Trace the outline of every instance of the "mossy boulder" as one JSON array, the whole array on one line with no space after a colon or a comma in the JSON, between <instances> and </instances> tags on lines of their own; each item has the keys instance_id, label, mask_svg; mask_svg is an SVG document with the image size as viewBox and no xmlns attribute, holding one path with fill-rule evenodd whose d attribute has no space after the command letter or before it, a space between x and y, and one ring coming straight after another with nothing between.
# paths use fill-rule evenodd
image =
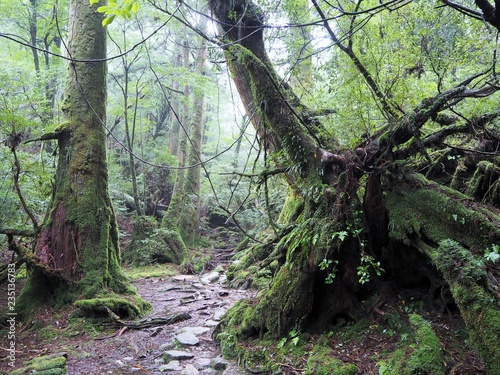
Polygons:
<instances>
[{"instance_id":1,"label":"mossy boulder","mask_svg":"<svg viewBox=\"0 0 500 375\"><path fill-rule=\"evenodd\" d=\"M187 249L181 236L178 231L170 229L161 228L154 218L144 217L139 217L134 220L134 229L132 235L131 241L123 253L123 258L126 263L136 266L142 266L157 263L168 263L181 264L187 257Z\"/></svg>"}]
</instances>

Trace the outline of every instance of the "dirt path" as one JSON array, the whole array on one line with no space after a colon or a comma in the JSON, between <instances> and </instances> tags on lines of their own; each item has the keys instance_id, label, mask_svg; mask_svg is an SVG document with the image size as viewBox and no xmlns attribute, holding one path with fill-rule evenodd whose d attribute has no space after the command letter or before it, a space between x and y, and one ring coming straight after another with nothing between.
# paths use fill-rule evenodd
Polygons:
<instances>
[{"instance_id":1,"label":"dirt path","mask_svg":"<svg viewBox=\"0 0 500 375\"><path fill-rule=\"evenodd\" d=\"M184 312L189 313L190 318L173 324L139 330L128 329L117 335L118 329L108 329L98 334L89 334L87 324L81 331L72 326L71 331L66 331L64 319L60 321L49 312L41 319L46 319L40 332L20 339L17 343L17 349L19 353L18 363L41 354L49 354L59 352L66 352L68 357L67 370L68 375L127 374L152 374L207 375L214 374L237 375L246 373L231 362L220 358L217 344L212 339L213 330L222 314L238 300L250 296L252 292L226 288L223 283L225 278L223 272L213 271L202 276L182 275L165 278L140 279L133 282L142 297L151 303L154 311L145 318L156 318ZM47 341L47 333L41 338L49 325L61 333ZM7 370L2 360L0 369ZM164 361L165 352L171 358ZM3 346L4 336L0 340L0 346Z\"/></svg>"}]
</instances>

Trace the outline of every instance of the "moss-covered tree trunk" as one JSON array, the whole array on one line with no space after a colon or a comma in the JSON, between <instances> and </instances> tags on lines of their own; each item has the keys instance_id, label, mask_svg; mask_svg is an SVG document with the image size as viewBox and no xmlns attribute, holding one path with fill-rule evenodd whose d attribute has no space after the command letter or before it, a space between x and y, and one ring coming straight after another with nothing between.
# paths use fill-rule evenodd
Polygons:
<instances>
[{"instance_id":1,"label":"moss-covered tree trunk","mask_svg":"<svg viewBox=\"0 0 500 375\"><path fill-rule=\"evenodd\" d=\"M194 109L194 114L191 122L189 138L189 151L187 157L187 164L190 168L186 172L184 186L182 211L180 212L179 227L180 233L183 239L186 244L194 244L199 241L200 233L200 204L201 200L200 193L201 156L203 139L203 133L205 121L204 111L205 111L204 93L200 89L195 90ZM196 70L200 75L204 75L206 70L206 47L205 42L203 39L198 52L196 63Z\"/></svg>"},{"instance_id":2,"label":"moss-covered tree trunk","mask_svg":"<svg viewBox=\"0 0 500 375\"><path fill-rule=\"evenodd\" d=\"M178 168L176 171L175 182L171 200L166 213L162 221L162 226L171 229L177 229L179 224L180 212L182 209L184 190L185 172L184 168L186 164L188 129L189 109L188 102L188 98L190 94L190 87L185 84L184 91L184 97L182 101L182 113L179 125L180 129L177 134L171 134L172 137L177 135L178 139L176 147L178 160ZM186 72L189 70L189 51L187 42L184 42L183 51L183 66Z\"/></svg>"},{"instance_id":3,"label":"moss-covered tree trunk","mask_svg":"<svg viewBox=\"0 0 500 375\"><path fill-rule=\"evenodd\" d=\"M102 15L96 12L96 5L91 6L87 0L73 0L70 5L69 18L68 55L74 59L68 66L63 111L65 120L55 135L58 139L59 155L51 204L36 244L36 255L41 266L29 268L28 279L19 302L20 308L29 309L31 304L50 302L64 303L76 300L81 307L90 310L94 308L103 310L106 305L120 315L134 316L140 313L146 305L135 293L120 268L120 253L116 220L108 192L108 179L104 122L106 118L106 86L107 64L103 60L106 56L106 30L102 25ZM127 295L129 299L109 299L117 294Z\"/></svg>"},{"instance_id":4,"label":"moss-covered tree trunk","mask_svg":"<svg viewBox=\"0 0 500 375\"><path fill-rule=\"evenodd\" d=\"M266 333L272 336L287 335L291 328L332 325L339 316L354 318L351 314L362 299L376 291L381 266L386 271L385 278L403 285L424 280L431 284L429 303L433 304L432 287L437 279L445 279L491 375L500 373L500 322L498 272L481 261L485 251L500 242L500 216L497 208L478 202L497 187L495 179L475 179L481 189L474 188L477 200L432 182L404 167L406 158L419 153L426 155L424 147L436 147L449 135L466 131L467 126L447 127L422 140L420 132L421 126L447 108L449 101L481 96L477 92L462 85L448 90L424 101L412 111L399 117L390 109L385 97L377 95L378 87L357 58L352 60L391 118L387 126L370 139L351 150L340 148L335 139L325 140L318 135L319 123L307 116L308 110L278 77L267 55L263 40L263 14L251 0L238 0L227 2L212 0L210 5L223 30L226 59L247 113L267 150L279 153L277 171L284 170L292 191L279 220L287 225L273 246L261 246L250 256L252 263L261 259L263 264L274 264L274 278L270 288L256 301L241 303L227 315L224 324L231 327L232 333L243 336ZM477 273L472 271L454 272L452 267L461 268L470 264L478 268ZM245 257L237 267L245 266ZM481 94L492 93L486 88ZM498 161L491 152L489 158Z\"/></svg>"}]
</instances>

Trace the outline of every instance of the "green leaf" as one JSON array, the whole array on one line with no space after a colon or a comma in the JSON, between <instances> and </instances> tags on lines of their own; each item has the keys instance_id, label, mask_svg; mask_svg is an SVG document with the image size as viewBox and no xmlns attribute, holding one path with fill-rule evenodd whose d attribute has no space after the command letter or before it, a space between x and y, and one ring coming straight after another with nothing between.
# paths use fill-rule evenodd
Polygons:
<instances>
[{"instance_id":1,"label":"green leaf","mask_svg":"<svg viewBox=\"0 0 500 375\"><path fill-rule=\"evenodd\" d=\"M108 6L101 6L97 8L97 12L102 13L104 13L108 11L109 9L110 11L110 7Z\"/></svg>"},{"instance_id":2,"label":"green leaf","mask_svg":"<svg viewBox=\"0 0 500 375\"><path fill-rule=\"evenodd\" d=\"M112 16L107 17L102 21L102 25L105 26L106 26L110 25L113 21L115 17L115 15L110 15Z\"/></svg>"},{"instance_id":3,"label":"green leaf","mask_svg":"<svg viewBox=\"0 0 500 375\"><path fill-rule=\"evenodd\" d=\"M99 3L100 0L90 0L90 5L96 4Z\"/></svg>"},{"instance_id":4,"label":"green leaf","mask_svg":"<svg viewBox=\"0 0 500 375\"><path fill-rule=\"evenodd\" d=\"M137 13L137 12L139 8L139 4L138 2L134 2L132 6L132 12Z\"/></svg>"}]
</instances>

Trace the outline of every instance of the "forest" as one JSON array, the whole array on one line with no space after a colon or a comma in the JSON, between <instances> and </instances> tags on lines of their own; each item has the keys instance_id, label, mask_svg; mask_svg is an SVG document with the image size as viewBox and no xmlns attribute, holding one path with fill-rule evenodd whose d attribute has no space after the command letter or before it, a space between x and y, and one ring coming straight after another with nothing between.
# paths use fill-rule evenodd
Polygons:
<instances>
[{"instance_id":1,"label":"forest","mask_svg":"<svg viewBox=\"0 0 500 375\"><path fill-rule=\"evenodd\" d=\"M0 374L227 374L410 375L479 374L500 375L500 82L496 71L500 30L500 0L177 0L1 0L0 13Z\"/></svg>"}]
</instances>

